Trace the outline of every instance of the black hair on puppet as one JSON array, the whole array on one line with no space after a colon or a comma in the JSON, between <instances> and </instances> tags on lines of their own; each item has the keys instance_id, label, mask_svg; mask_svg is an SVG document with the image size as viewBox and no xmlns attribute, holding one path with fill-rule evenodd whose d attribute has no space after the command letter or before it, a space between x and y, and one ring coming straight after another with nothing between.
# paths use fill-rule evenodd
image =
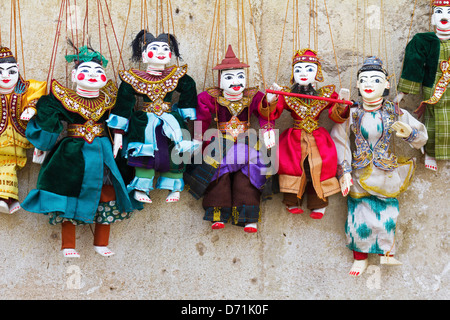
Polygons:
<instances>
[{"instance_id":1,"label":"black hair on puppet","mask_svg":"<svg viewBox=\"0 0 450 320\"><path fill-rule=\"evenodd\" d=\"M308 84L307 86L302 86L297 83L295 83L291 88L291 92L294 93L300 94L304 94L316 96L318 95L317 91L314 88L312 84Z\"/></svg>"},{"instance_id":2,"label":"black hair on puppet","mask_svg":"<svg viewBox=\"0 0 450 320\"><path fill-rule=\"evenodd\" d=\"M178 43L174 35L167 33L163 33L156 37L152 34L143 29L136 36L131 45L132 49L132 60L136 62L141 61L142 57L142 53L147 46L154 42L164 42L168 44L171 50L176 57L180 58Z\"/></svg>"}]
</instances>

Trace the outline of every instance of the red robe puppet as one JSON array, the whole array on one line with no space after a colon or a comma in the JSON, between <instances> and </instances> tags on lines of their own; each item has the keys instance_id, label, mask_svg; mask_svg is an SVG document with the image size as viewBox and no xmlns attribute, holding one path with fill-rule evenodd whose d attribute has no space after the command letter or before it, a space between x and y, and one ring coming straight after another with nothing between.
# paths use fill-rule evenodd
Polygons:
<instances>
[{"instance_id":1,"label":"red robe puppet","mask_svg":"<svg viewBox=\"0 0 450 320\"><path fill-rule=\"evenodd\" d=\"M314 99L314 96L335 99L339 97L335 90L335 85L328 85L316 90L312 84L315 81L323 81L321 65L315 51L308 49L304 49L296 52L293 59L293 74L291 82L295 84L290 88L280 88L287 93L292 93L312 95L312 99L307 99L280 94L275 108L260 106L260 112L269 120L277 120L285 110L289 111L294 121L293 127L286 130L280 135L278 151L279 169L278 173L279 177L280 191L284 193L284 202L289 212L296 213L302 213L300 206L306 192L308 196L307 208L312 210L310 216L315 219L321 219L328 204L328 197L341 191L336 177L337 169L337 155L335 146L327 130L319 125L319 116L327 109L329 118L336 123L343 123L347 118L348 108L337 103ZM272 100L270 95L267 100Z\"/></svg>"}]
</instances>

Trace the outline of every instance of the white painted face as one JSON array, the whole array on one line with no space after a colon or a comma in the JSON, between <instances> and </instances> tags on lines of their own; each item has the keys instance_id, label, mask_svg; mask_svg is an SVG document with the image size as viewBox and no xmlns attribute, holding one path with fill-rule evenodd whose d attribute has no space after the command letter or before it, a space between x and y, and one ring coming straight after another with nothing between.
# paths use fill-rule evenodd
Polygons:
<instances>
[{"instance_id":1,"label":"white painted face","mask_svg":"<svg viewBox=\"0 0 450 320\"><path fill-rule=\"evenodd\" d=\"M147 47L142 54L143 63L160 66L168 64L171 60L172 54L170 47L166 42L151 42Z\"/></svg>"},{"instance_id":2,"label":"white painted face","mask_svg":"<svg viewBox=\"0 0 450 320\"><path fill-rule=\"evenodd\" d=\"M87 62L84 62L79 65L77 69L72 71L72 81L76 83L78 88L85 90L98 90L105 86L107 82L107 78L105 73L104 68L97 63L91 61Z\"/></svg>"},{"instance_id":3,"label":"white painted face","mask_svg":"<svg viewBox=\"0 0 450 320\"><path fill-rule=\"evenodd\" d=\"M435 7L433 13L431 20L431 24L441 31L450 31L450 7Z\"/></svg>"},{"instance_id":4,"label":"white painted face","mask_svg":"<svg viewBox=\"0 0 450 320\"><path fill-rule=\"evenodd\" d=\"M246 74L244 69L231 69L229 70L224 70L221 72L220 83L220 87L225 92L231 95L238 95L242 93L245 89L246 85Z\"/></svg>"},{"instance_id":5,"label":"white painted face","mask_svg":"<svg viewBox=\"0 0 450 320\"><path fill-rule=\"evenodd\" d=\"M19 71L18 64L16 63L0 63L0 88L4 90L8 91L13 89L17 83L19 78Z\"/></svg>"},{"instance_id":6,"label":"white painted face","mask_svg":"<svg viewBox=\"0 0 450 320\"><path fill-rule=\"evenodd\" d=\"M304 86L315 83L315 79L318 71L318 68L317 64L308 62L299 62L294 65L293 69L293 73L294 81L298 84Z\"/></svg>"},{"instance_id":7,"label":"white painted face","mask_svg":"<svg viewBox=\"0 0 450 320\"><path fill-rule=\"evenodd\" d=\"M385 90L390 88L390 84L386 77L384 73L380 71L364 71L363 73L362 71L358 77L357 89L358 88L361 95L365 101L369 102L373 102L378 100L382 98Z\"/></svg>"}]
</instances>

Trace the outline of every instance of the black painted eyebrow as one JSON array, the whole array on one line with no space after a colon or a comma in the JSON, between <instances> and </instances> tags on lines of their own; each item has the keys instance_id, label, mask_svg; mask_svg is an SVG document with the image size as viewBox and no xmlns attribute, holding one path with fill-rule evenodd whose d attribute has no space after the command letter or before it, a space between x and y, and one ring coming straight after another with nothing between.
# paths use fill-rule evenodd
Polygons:
<instances>
[{"instance_id":1,"label":"black painted eyebrow","mask_svg":"<svg viewBox=\"0 0 450 320\"><path fill-rule=\"evenodd\" d=\"M11 66L5 69L1 67L0 68L2 70L8 70L12 68L17 68L17 66Z\"/></svg>"}]
</instances>

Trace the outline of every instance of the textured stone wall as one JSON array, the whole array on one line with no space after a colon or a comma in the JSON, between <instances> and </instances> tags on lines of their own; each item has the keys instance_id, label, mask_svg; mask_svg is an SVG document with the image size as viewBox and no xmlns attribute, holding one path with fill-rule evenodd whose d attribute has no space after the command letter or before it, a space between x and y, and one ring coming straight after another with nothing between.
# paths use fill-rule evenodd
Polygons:
<instances>
[{"instance_id":1,"label":"textured stone wall","mask_svg":"<svg viewBox=\"0 0 450 320\"><path fill-rule=\"evenodd\" d=\"M257 234L247 234L240 228L229 225L218 231L211 230L210 223L202 220L203 213L201 203L184 190L180 202L173 204L163 203L167 192L159 191L153 192L153 203L127 221L112 226L110 248L117 254L109 258L100 257L92 248L93 235L89 226L77 228L77 248L82 257L76 260L64 260L60 252L60 227L50 226L46 217L21 210L13 215L0 215L0 297L4 299L448 299L448 226L449 202L447 195L450 176L450 163L441 160L438 173L424 170L422 153L396 141L396 151L401 155L417 157L418 168L410 188L400 196L400 214L396 235L397 257L404 265L397 267L380 266L376 256L370 256L368 272L356 279L347 275L353 261L351 252L345 247L346 200L339 194L331 197L328 211L322 220L312 220L308 214L294 215L287 213L278 194L262 205L262 220ZM261 90L275 82L287 86L291 72L290 65L294 40L299 39L297 48L310 46L318 50L324 65L325 83L351 89L352 99L358 100L355 84L355 73L364 56L375 53L383 58L392 76L391 98L395 97L395 85L399 78L404 47L413 33L429 31L429 1L419 0L415 8L412 0L376 1L317 1L317 20L311 22L309 1L299 1L298 38L293 31L297 14L291 3L286 16L287 0L259 0L243 1L245 12L245 35L237 26L236 1L228 0L226 20L230 23L224 28L226 0L221 1L221 22L220 38L216 45L210 45L216 0L171 0L173 19L184 63L189 64L189 74L196 80L199 92L215 83L210 70L218 57L207 59L207 53L219 47L218 58L222 59L227 42L237 48L240 40L246 39L246 48L251 66L250 85L260 85ZM28 79L47 80L61 2L57 0L21 0L20 15L22 21L23 55L18 36L18 57ZM142 27L141 1L133 1L116 0L107 2L118 43L109 29L109 45L104 35L105 24L101 23L103 53L111 47L113 58L108 70L110 77L115 78L114 69L132 66L129 45L133 37ZM100 47L97 4L90 0L89 19L85 20L85 1L77 0L80 20L86 21L92 45L96 48ZM71 85L64 60L66 31L64 16L52 76ZM40 166L31 162L32 150L28 150L29 162L19 174L21 200L35 186ZM0 1L2 45L11 45L10 29L11 13L9 1ZM420 97L407 97L402 107L413 112L420 101ZM148 25L155 30L155 1L149 1ZM281 130L290 127L292 119L285 113L276 126ZM123 66L120 61L118 48L123 42ZM331 122L325 116L322 125L331 130ZM102 2L107 28L111 27L108 15Z\"/></svg>"}]
</instances>

